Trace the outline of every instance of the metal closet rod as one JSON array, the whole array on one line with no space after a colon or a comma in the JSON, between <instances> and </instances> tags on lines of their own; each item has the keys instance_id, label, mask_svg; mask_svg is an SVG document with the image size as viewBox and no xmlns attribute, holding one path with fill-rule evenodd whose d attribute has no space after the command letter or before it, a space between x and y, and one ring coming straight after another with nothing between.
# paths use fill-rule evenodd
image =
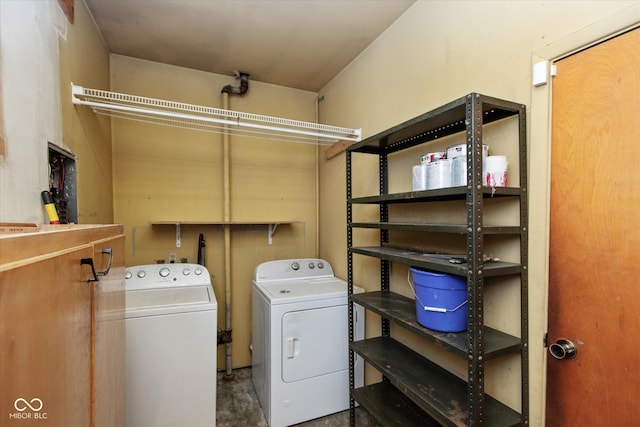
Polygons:
<instances>
[{"instance_id":1,"label":"metal closet rod","mask_svg":"<svg viewBox=\"0 0 640 427\"><path fill-rule=\"evenodd\" d=\"M227 132L233 135L280 140L292 142L329 145L339 141L349 141L356 142L361 140L361 129L354 129L235 111L138 96L87 88L72 84L72 104L90 106L94 112L120 118L183 128L219 133Z\"/></svg>"}]
</instances>

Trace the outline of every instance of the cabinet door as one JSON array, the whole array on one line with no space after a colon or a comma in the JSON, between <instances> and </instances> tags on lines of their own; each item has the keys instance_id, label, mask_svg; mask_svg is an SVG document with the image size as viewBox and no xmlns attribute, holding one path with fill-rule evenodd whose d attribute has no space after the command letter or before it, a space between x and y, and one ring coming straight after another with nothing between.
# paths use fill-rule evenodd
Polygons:
<instances>
[{"instance_id":1,"label":"cabinet door","mask_svg":"<svg viewBox=\"0 0 640 427\"><path fill-rule=\"evenodd\" d=\"M35 420L43 420L48 427L90 426L91 324L91 287L86 281L89 275L86 266L81 266L80 259L92 256L92 246L86 245L2 265L0 272L0 418L2 426L15 426L36 425Z\"/></svg>"},{"instance_id":2,"label":"cabinet door","mask_svg":"<svg viewBox=\"0 0 640 427\"><path fill-rule=\"evenodd\" d=\"M107 249L111 251L111 263L108 275L100 276L98 282L93 283L93 374L92 395L93 417L93 427L122 427L125 423L125 327L124 319L125 299L124 287L125 259L124 235L119 235L113 238L94 242L94 262L96 270L103 271L107 269L109 261L109 255L103 251Z\"/></svg>"}]
</instances>

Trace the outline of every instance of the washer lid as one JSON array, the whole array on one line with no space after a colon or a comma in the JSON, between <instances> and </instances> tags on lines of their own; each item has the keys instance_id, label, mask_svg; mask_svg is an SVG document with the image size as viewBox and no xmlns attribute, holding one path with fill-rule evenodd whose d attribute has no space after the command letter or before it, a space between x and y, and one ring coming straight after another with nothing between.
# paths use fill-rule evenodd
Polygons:
<instances>
[{"instance_id":1,"label":"washer lid","mask_svg":"<svg viewBox=\"0 0 640 427\"><path fill-rule=\"evenodd\" d=\"M130 290L126 292L126 318L156 315L184 313L211 310L217 310L217 302L210 286L191 286L187 287L159 288Z\"/></svg>"}]
</instances>

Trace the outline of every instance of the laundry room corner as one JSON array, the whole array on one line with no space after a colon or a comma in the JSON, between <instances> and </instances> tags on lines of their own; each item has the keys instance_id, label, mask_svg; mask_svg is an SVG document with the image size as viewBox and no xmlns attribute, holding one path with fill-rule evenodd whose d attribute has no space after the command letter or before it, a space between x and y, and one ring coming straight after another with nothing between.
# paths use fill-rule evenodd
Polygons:
<instances>
[{"instance_id":1,"label":"laundry room corner","mask_svg":"<svg viewBox=\"0 0 640 427\"><path fill-rule=\"evenodd\" d=\"M226 281L230 279L232 354L233 368L250 366L250 285L255 267L263 261L315 255L317 238L316 191L316 147L310 144L297 144L258 138L230 137L226 156L224 148L224 134L163 126L126 120L112 120L114 155L114 216L116 222L127 224L127 265L142 265L161 261L196 262L199 235L203 234L206 244L204 262L211 274L213 287L219 300L218 325L225 330L225 311ZM274 114L302 120L315 120L316 93L250 81L248 92L241 96L222 94L222 87L238 84L233 77L215 74L112 54L111 59L111 91L223 109L226 95L229 109L260 112L266 109ZM225 369L225 348L219 346L218 369ZM226 232L229 236L229 247L225 245Z\"/></svg>"}]
</instances>

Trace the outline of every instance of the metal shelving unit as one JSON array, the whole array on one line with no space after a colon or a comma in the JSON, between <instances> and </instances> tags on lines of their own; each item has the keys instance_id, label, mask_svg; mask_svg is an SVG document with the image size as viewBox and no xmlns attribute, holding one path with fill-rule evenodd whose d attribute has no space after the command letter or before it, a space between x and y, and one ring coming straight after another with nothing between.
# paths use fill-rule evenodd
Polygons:
<instances>
[{"instance_id":1,"label":"metal shelving unit","mask_svg":"<svg viewBox=\"0 0 640 427\"><path fill-rule=\"evenodd\" d=\"M381 336L353 342L353 309L349 311L351 414L351 425L355 425L355 405L356 401L382 425L402 425L501 426L528 425L528 348L527 233L526 110L524 105L472 93L350 146L347 152L347 202L348 286L350 299L381 317ZM460 333L441 333L424 327L416 321L414 300L390 291L392 262L465 277L467 281L468 312L467 331ZM389 193L388 155L464 132L467 146L467 186L398 193ZM519 186L492 188L483 186L482 167L483 126L501 120L516 120L518 128ZM520 336L514 336L484 325L484 294L485 278L516 276L520 285ZM485 393L485 361L512 354L519 355L521 366L521 412L516 411ZM411 249L394 247L390 241L390 231L466 236L465 263L453 265L445 258ZM395 204L428 204L457 201L466 209L466 223L452 224L389 221L389 206ZM392 323L434 344L466 362L468 367L466 381L395 340L390 332ZM355 152L378 156L380 182L378 195L353 198L352 159ZM380 290L354 295L354 255L380 259ZM519 225L485 225L483 221L484 203L487 198L506 198L517 201L519 208ZM485 262L484 237L489 235L519 240L519 262ZM382 374L383 382L354 389L353 362L355 353L359 354ZM380 245L375 247L354 246L353 229L379 229ZM379 204L379 221L363 222L354 221L353 205Z\"/></svg>"}]
</instances>

